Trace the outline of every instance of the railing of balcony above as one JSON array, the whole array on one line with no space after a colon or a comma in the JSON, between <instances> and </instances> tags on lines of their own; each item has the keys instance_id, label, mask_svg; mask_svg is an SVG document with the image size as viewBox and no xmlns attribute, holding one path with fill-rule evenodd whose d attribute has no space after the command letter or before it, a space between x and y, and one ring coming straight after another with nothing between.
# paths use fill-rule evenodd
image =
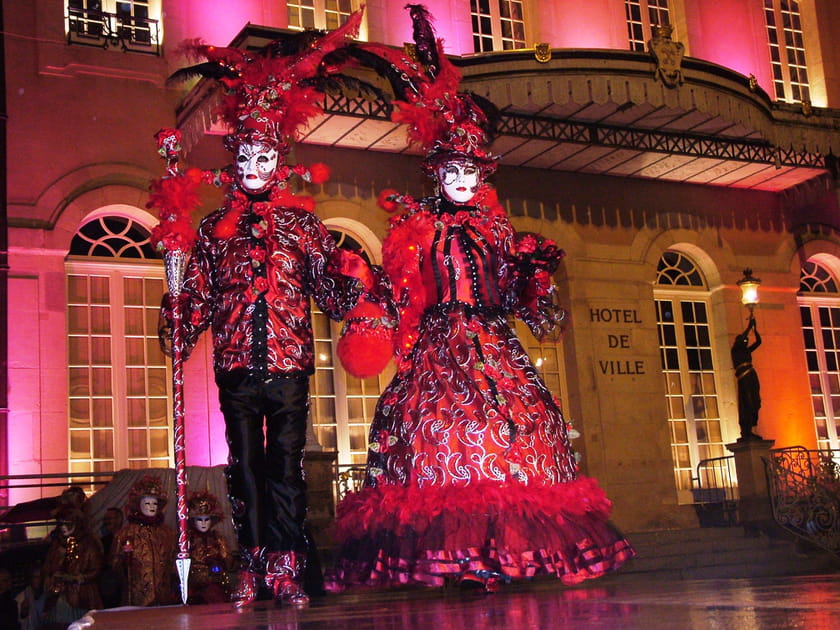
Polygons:
<instances>
[{"instance_id":1,"label":"railing of balcony above","mask_svg":"<svg viewBox=\"0 0 840 630\"><path fill-rule=\"evenodd\" d=\"M67 8L67 20L66 27L68 43L105 48L118 48L125 52L132 52L156 55L160 56L161 50L160 25L159 20L122 13L111 13L95 9L75 7L71 1Z\"/></svg>"}]
</instances>

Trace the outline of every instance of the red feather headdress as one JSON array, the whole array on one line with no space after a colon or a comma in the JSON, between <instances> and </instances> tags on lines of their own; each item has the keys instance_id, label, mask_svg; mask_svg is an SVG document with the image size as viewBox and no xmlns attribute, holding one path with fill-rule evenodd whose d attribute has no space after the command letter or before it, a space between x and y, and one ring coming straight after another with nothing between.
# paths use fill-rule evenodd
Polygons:
<instances>
[{"instance_id":1,"label":"red feather headdress","mask_svg":"<svg viewBox=\"0 0 840 630\"><path fill-rule=\"evenodd\" d=\"M215 78L224 86L226 93L216 113L232 130L225 143L230 149L242 141L263 141L288 152L289 143L297 139L300 131L312 118L322 113L322 95L311 80L321 72L324 58L358 34L362 16L361 10L352 14L344 25L327 33L303 33L294 41L299 50L288 54L281 42L274 42L256 52L233 48L215 47L196 40L183 44L180 51L196 58L206 58L207 62L175 73L170 80L198 74Z\"/></svg>"}]
</instances>

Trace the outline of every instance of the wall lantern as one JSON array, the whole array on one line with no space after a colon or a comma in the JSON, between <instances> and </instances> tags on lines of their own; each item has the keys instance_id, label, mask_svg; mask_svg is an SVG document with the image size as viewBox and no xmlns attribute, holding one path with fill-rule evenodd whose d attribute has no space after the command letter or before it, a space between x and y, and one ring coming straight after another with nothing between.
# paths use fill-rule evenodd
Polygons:
<instances>
[{"instance_id":1,"label":"wall lantern","mask_svg":"<svg viewBox=\"0 0 840 630\"><path fill-rule=\"evenodd\" d=\"M747 268L743 270L743 277L737 283L741 290L741 303L749 309L751 318L753 316L755 307L759 301L758 288L761 284L761 280L752 276L752 268Z\"/></svg>"}]
</instances>

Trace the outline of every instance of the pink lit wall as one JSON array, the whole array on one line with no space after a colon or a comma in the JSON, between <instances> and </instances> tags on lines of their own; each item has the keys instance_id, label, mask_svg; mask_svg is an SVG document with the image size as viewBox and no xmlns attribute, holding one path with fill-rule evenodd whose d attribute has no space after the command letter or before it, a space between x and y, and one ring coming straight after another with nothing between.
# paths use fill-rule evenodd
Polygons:
<instances>
[{"instance_id":1,"label":"pink lit wall","mask_svg":"<svg viewBox=\"0 0 840 630\"><path fill-rule=\"evenodd\" d=\"M469 7L467 2L454 3L449 0L428 0L423 3L434 17L434 25L438 36L444 40L445 51L450 54L460 55L473 53ZM366 7L369 41L378 41L397 46L412 41L412 24L409 13L404 7L406 3L392 0L368 0Z\"/></svg>"},{"instance_id":2,"label":"pink lit wall","mask_svg":"<svg viewBox=\"0 0 840 630\"><path fill-rule=\"evenodd\" d=\"M553 48L608 48L627 49L627 37L623 3L615 0L562 0L558 2L536 2L531 5L535 14L533 24L537 25L537 42L549 42Z\"/></svg>"},{"instance_id":3,"label":"pink lit wall","mask_svg":"<svg viewBox=\"0 0 840 630\"><path fill-rule=\"evenodd\" d=\"M224 422L218 403L218 391L213 378L212 361L212 350L209 333L204 333L184 368L185 434L186 460L188 465L201 466L213 466L227 463L228 453Z\"/></svg>"},{"instance_id":4,"label":"pink lit wall","mask_svg":"<svg viewBox=\"0 0 840 630\"><path fill-rule=\"evenodd\" d=\"M736 71L746 76L753 74L757 79L759 84L768 94L772 94L772 80L762 0L715 0L713 11L707 2L686 2L685 7L691 56L712 62Z\"/></svg>"},{"instance_id":5,"label":"pink lit wall","mask_svg":"<svg viewBox=\"0 0 840 630\"><path fill-rule=\"evenodd\" d=\"M165 44L169 50L184 39L200 37L208 43L220 46L226 45L249 23L267 26L285 28L287 24L287 16L285 2L267 2L261 0L164 0Z\"/></svg>"}]
</instances>

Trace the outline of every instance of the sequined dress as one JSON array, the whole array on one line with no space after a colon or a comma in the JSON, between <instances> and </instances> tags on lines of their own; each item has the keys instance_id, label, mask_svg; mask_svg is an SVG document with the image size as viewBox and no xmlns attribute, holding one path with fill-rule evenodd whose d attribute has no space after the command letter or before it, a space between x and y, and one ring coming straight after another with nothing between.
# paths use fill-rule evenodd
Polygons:
<instances>
[{"instance_id":1,"label":"sequined dress","mask_svg":"<svg viewBox=\"0 0 840 630\"><path fill-rule=\"evenodd\" d=\"M400 322L397 336L398 372L380 398L371 427L365 488L348 496L338 505L336 534L343 547L327 585L335 591L352 585L387 586L416 583L438 585L470 575L496 575L505 580L551 573L572 584L616 568L635 553L625 539L606 521L612 505L594 480L579 476L561 411L507 322L509 313L521 318L536 331L553 315L551 300L534 289L535 278L516 256L514 232L502 209L451 207L435 197L393 226L383 246L384 263L392 284Z\"/></svg>"}]
</instances>

